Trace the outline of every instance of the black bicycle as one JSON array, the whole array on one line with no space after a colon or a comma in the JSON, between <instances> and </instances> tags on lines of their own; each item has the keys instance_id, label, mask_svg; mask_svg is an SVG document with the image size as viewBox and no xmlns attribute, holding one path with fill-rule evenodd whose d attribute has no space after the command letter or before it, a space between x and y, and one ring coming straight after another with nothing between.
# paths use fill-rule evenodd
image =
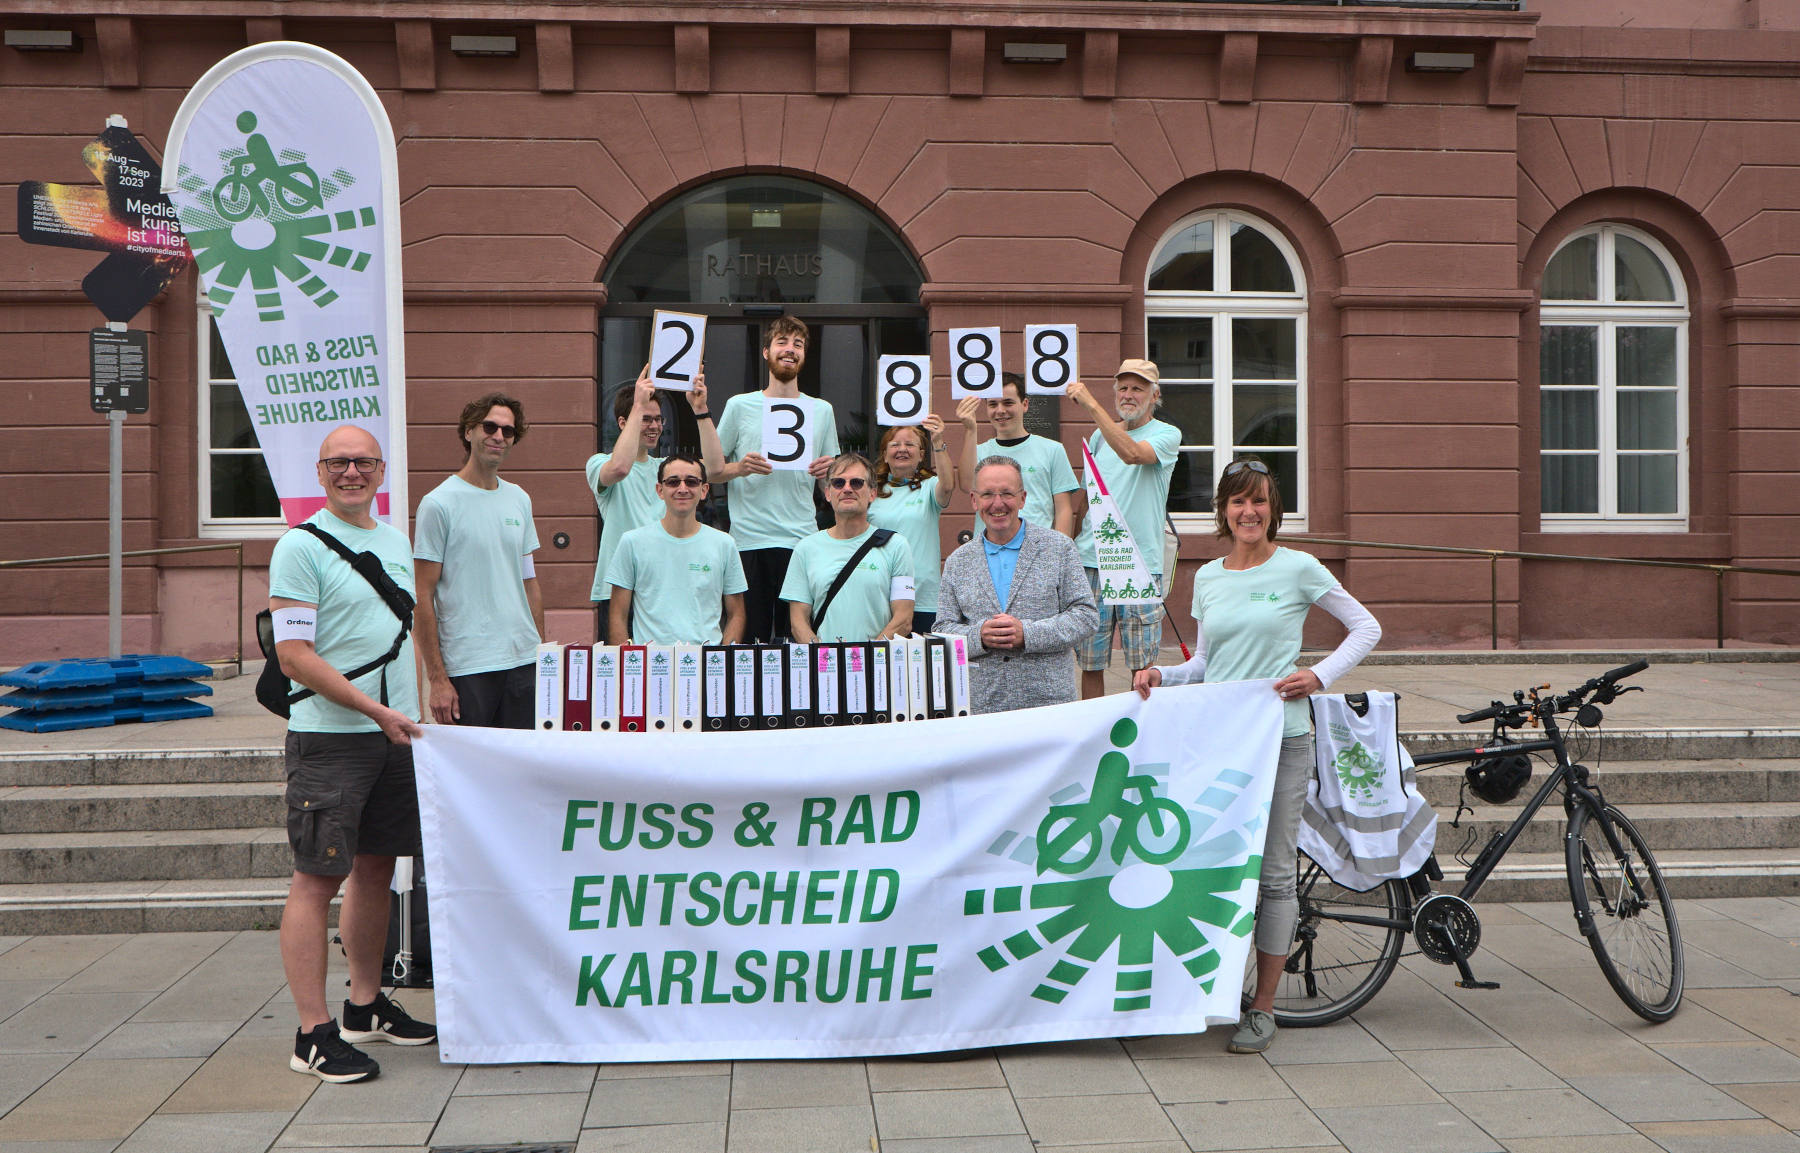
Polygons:
<instances>
[{"instance_id":1,"label":"black bicycle","mask_svg":"<svg viewBox=\"0 0 1800 1153\"><path fill-rule=\"evenodd\" d=\"M1302 855L1297 880L1300 914L1294 946L1286 963L1274 1010L1279 1025L1302 1027L1328 1024L1360 1009L1377 994L1396 968L1409 932L1423 956L1459 969L1459 988L1495 988L1496 983L1476 981L1469 962L1480 942L1480 921L1470 902L1537 812L1559 794L1566 816L1566 873L1576 920L1609 983L1632 1012L1654 1023L1670 1019L1680 1006L1684 984L1683 950L1674 905L1650 848L1630 819L1606 801L1586 766L1571 761L1560 716L1572 712L1571 728L1593 730L1603 721L1601 707L1638 687L1618 684L1649 666L1643 659L1593 678L1569 693L1540 696L1540 689L1515 691L1513 701L1458 716L1459 723L1493 722L1492 737L1483 745L1414 757L1416 765L1470 764L1470 783L1491 802L1504 803L1508 786L1515 795L1529 777L1530 757L1554 754L1554 768L1510 825L1494 834L1472 861L1458 893L1434 892L1431 884L1444 878L1435 856L1412 878L1387 881L1364 893L1338 887L1320 867ZM1529 725L1542 726L1541 739L1521 740L1511 734Z\"/></svg>"}]
</instances>

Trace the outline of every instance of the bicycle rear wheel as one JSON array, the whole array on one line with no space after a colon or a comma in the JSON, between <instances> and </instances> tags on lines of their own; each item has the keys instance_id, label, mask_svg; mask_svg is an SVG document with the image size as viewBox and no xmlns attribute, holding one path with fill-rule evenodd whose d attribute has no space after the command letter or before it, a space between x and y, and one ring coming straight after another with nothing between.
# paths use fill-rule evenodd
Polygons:
<instances>
[{"instance_id":1,"label":"bicycle rear wheel","mask_svg":"<svg viewBox=\"0 0 1800 1153\"><path fill-rule=\"evenodd\" d=\"M1390 977L1403 949L1404 936L1411 922L1411 895L1405 881L1388 881L1363 894L1338 886L1317 864L1301 854L1296 883L1300 911L1295 940L1277 990L1273 1014L1283 1027L1308 1027L1329 1024L1356 1011L1372 999ZM1254 949L1250 977L1254 980Z\"/></svg>"},{"instance_id":2,"label":"bicycle rear wheel","mask_svg":"<svg viewBox=\"0 0 1800 1153\"><path fill-rule=\"evenodd\" d=\"M1571 813L1567 837L1567 871L1574 911L1605 977L1625 1004L1636 1014L1654 1023L1668 1020L1677 1011L1685 988L1683 952L1675 909L1655 859L1635 826L1613 805L1602 809L1579 802ZM1614 835L1610 841L1605 831L1609 825Z\"/></svg>"}]
</instances>

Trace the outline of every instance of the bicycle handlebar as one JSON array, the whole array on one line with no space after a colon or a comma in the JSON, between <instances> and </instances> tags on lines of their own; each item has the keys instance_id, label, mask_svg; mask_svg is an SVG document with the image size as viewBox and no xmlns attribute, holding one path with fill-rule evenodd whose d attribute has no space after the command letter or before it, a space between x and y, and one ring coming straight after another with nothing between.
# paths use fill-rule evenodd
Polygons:
<instances>
[{"instance_id":1,"label":"bicycle handlebar","mask_svg":"<svg viewBox=\"0 0 1800 1153\"><path fill-rule=\"evenodd\" d=\"M1611 684L1637 674L1649 668L1650 661L1644 659L1640 659L1629 664L1604 673L1597 679L1608 684Z\"/></svg>"},{"instance_id":2,"label":"bicycle handlebar","mask_svg":"<svg viewBox=\"0 0 1800 1153\"><path fill-rule=\"evenodd\" d=\"M1629 664L1608 671L1593 678L1568 694L1544 698L1540 701L1522 701L1512 704L1495 701L1489 707L1457 715L1456 720L1463 725L1497 719L1513 728L1522 725L1526 717L1545 705L1552 711L1559 712L1582 703L1589 694L1603 690L1597 699L1600 704L1610 703L1621 690L1615 690L1616 683L1649 668L1649 661L1640 659Z\"/></svg>"}]
</instances>

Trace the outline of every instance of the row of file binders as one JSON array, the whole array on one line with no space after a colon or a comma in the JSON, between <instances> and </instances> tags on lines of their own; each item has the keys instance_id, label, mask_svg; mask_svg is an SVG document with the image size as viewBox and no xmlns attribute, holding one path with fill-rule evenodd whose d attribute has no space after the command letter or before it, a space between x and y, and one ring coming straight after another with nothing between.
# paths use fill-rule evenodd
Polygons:
<instances>
[{"instance_id":1,"label":"row of file binders","mask_svg":"<svg viewBox=\"0 0 1800 1153\"><path fill-rule=\"evenodd\" d=\"M930 633L884 641L716 645L539 645L536 664L536 728L545 731L643 732L717 732L919 721L969 715L967 642L965 637Z\"/></svg>"}]
</instances>

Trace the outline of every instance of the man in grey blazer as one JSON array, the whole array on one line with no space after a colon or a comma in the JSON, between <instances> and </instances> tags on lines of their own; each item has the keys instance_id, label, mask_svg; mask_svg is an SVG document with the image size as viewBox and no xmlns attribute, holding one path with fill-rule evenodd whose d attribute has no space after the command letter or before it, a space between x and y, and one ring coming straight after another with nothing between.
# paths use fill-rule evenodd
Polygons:
<instances>
[{"instance_id":1,"label":"man in grey blazer","mask_svg":"<svg viewBox=\"0 0 1800 1153\"><path fill-rule=\"evenodd\" d=\"M1079 698L1074 647L1094 634L1099 618L1078 550L1071 540L1048 525L1028 524L1019 516L1027 494L1017 461L998 454L983 458L977 466L971 492L985 531L953 552L944 565L935 631L966 636L969 644L971 708L979 714L1070 702Z\"/></svg>"}]
</instances>

